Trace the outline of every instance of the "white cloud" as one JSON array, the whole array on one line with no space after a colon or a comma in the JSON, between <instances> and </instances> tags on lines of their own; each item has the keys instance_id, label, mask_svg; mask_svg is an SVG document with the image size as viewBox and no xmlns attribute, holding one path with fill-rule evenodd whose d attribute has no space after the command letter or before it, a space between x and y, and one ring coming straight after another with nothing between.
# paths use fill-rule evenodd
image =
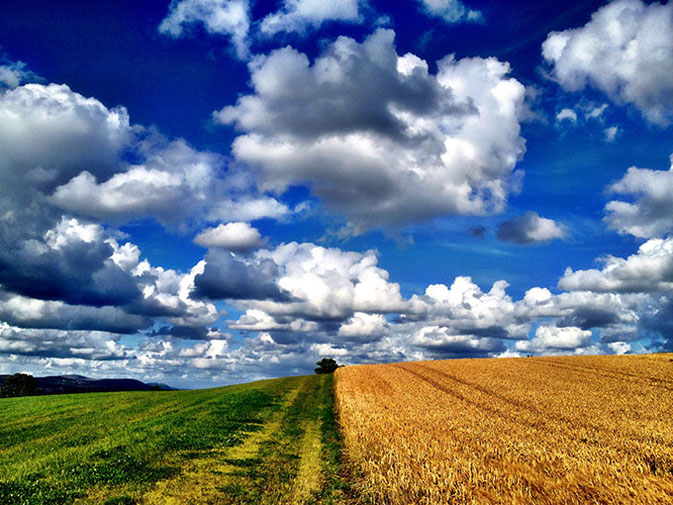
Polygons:
<instances>
[{"instance_id":1,"label":"white cloud","mask_svg":"<svg viewBox=\"0 0 673 505\"><path fill-rule=\"evenodd\" d=\"M388 323L384 315L380 314L369 314L361 312L357 312L348 320L340 325L338 335L342 337L365 337L369 338L376 337L381 337L389 332Z\"/></svg>"},{"instance_id":2,"label":"white cloud","mask_svg":"<svg viewBox=\"0 0 673 505\"><path fill-rule=\"evenodd\" d=\"M264 243L258 230L247 223L243 222L233 222L225 224L221 224L214 228L206 229L195 237L194 242L205 247L213 247L227 249L236 252L247 252L261 247Z\"/></svg>"},{"instance_id":3,"label":"white cloud","mask_svg":"<svg viewBox=\"0 0 673 505\"><path fill-rule=\"evenodd\" d=\"M469 356L474 355L488 355L491 353L500 353L506 350L503 343L500 339L461 334L452 334L450 328L435 326L424 326L410 337L410 342L414 345L423 348L427 351L455 357L463 355Z\"/></svg>"},{"instance_id":4,"label":"white cloud","mask_svg":"<svg viewBox=\"0 0 673 505\"><path fill-rule=\"evenodd\" d=\"M591 104L584 109L584 115L585 119L591 119L600 120L604 113L608 109L608 104L603 104L599 106L597 105Z\"/></svg>"},{"instance_id":5,"label":"white cloud","mask_svg":"<svg viewBox=\"0 0 673 505\"><path fill-rule=\"evenodd\" d=\"M207 213L208 220L213 221L231 220L242 221L252 221L264 218L280 219L286 217L292 212L286 205L274 198L263 195L255 195L254 192L251 194L244 194L232 199L223 199L217 202L213 202Z\"/></svg>"},{"instance_id":6,"label":"white cloud","mask_svg":"<svg viewBox=\"0 0 673 505\"><path fill-rule=\"evenodd\" d=\"M313 344L310 349L316 352L321 356L340 357L347 356L349 353L347 349L343 348L339 348L335 347L330 344Z\"/></svg>"},{"instance_id":7,"label":"white cloud","mask_svg":"<svg viewBox=\"0 0 673 505\"><path fill-rule=\"evenodd\" d=\"M567 237L567 232L565 228L554 221L540 216L535 211L528 211L522 216L518 216L499 224L497 233L497 237L501 240L521 245L531 244L545 242L555 239L561 239Z\"/></svg>"},{"instance_id":8,"label":"white cloud","mask_svg":"<svg viewBox=\"0 0 673 505\"><path fill-rule=\"evenodd\" d=\"M279 290L285 294L285 300L242 300L236 303L249 310L235 325L245 324L249 328L261 321L264 326L254 326L260 328L271 329L269 315L279 324L289 328L291 320L343 321L354 316L355 312L378 313L394 312L404 309L404 304L399 285L388 281L389 273L376 265L378 261L374 250L363 253L344 251L334 248L326 248L309 243L298 244L294 242L282 245L270 250L262 249L253 253L252 258L256 261L272 261L278 269L274 281Z\"/></svg>"},{"instance_id":9,"label":"white cloud","mask_svg":"<svg viewBox=\"0 0 673 505\"><path fill-rule=\"evenodd\" d=\"M518 351L530 351L542 353L558 351L574 351L591 345L592 341L591 337L592 335L591 331L585 330L575 327L561 327L541 325L536 330L535 337L529 341L520 341L516 343L515 348Z\"/></svg>"},{"instance_id":10,"label":"white cloud","mask_svg":"<svg viewBox=\"0 0 673 505\"><path fill-rule=\"evenodd\" d=\"M442 18L448 23L455 23L463 21L479 22L483 20L483 16L480 11L467 8L460 0L418 0L421 4L424 12L430 16Z\"/></svg>"},{"instance_id":11,"label":"white cloud","mask_svg":"<svg viewBox=\"0 0 673 505\"><path fill-rule=\"evenodd\" d=\"M572 123L576 123L577 121L577 115L575 111L571 109L565 108L564 107L556 116L556 118L559 122L564 120L568 120L572 122Z\"/></svg>"},{"instance_id":12,"label":"white cloud","mask_svg":"<svg viewBox=\"0 0 673 505\"><path fill-rule=\"evenodd\" d=\"M72 91L65 85L27 84L0 94L0 150L3 154L0 164L0 179L5 193L10 188L18 194L24 191L16 186L32 186L46 192L84 170L100 175L111 175L117 166L121 150L127 145L132 135L127 111L122 107L110 109L94 98L86 98Z\"/></svg>"},{"instance_id":13,"label":"white cloud","mask_svg":"<svg viewBox=\"0 0 673 505\"><path fill-rule=\"evenodd\" d=\"M84 305L71 305L57 301L46 301L22 296L0 290L0 319L16 327L25 328L71 330L102 331L112 333L134 333L147 328L151 325L151 320L143 316L129 313L118 307L95 307Z\"/></svg>"},{"instance_id":14,"label":"white cloud","mask_svg":"<svg viewBox=\"0 0 673 505\"><path fill-rule=\"evenodd\" d=\"M95 98L86 98L64 85L28 84L0 93L0 191L0 213L12 212L15 219L26 216L24 225L33 228L50 216L55 217L64 212L116 223L151 217L166 225L186 229L207 220L218 220L227 213L227 219L242 218L281 217L290 213L288 207L267 195L258 195L252 177L234 169L224 170L224 157L214 153L195 150L182 139L170 140L150 129L130 124L128 113L123 107L108 108ZM123 160L125 154L137 160L132 165Z\"/></svg>"},{"instance_id":15,"label":"white cloud","mask_svg":"<svg viewBox=\"0 0 673 505\"><path fill-rule=\"evenodd\" d=\"M633 199L634 201L613 200L608 203L605 208L608 214L605 218L610 228L615 229L622 234L630 234L640 238L650 238L662 236L673 231L673 154L669 170L653 170L634 167L629 168L623 178L611 185L608 189L611 193L624 195Z\"/></svg>"},{"instance_id":16,"label":"white cloud","mask_svg":"<svg viewBox=\"0 0 673 505\"><path fill-rule=\"evenodd\" d=\"M423 296L415 295L410 298L406 311L400 319L404 323L439 326L445 332L455 335L471 335L477 337L489 337L501 339L512 339L525 338L528 333L528 323L514 318L516 305L506 291L508 283L502 280L494 282L490 290L484 293L469 277L460 276L455 278L450 287L443 284L432 284L427 287Z\"/></svg>"},{"instance_id":17,"label":"white cloud","mask_svg":"<svg viewBox=\"0 0 673 505\"><path fill-rule=\"evenodd\" d=\"M284 0L281 8L278 12L270 14L263 19L260 25L260 31L265 35L269 36L281 32L304 32L308 27L317 28L326 21L336 21L356 23L361 21L361 16L359 10L359 4L362 0L333 0L329 1L319 0Z\"/></svg>"},{"instance_id":18,"label":"white cloud","mask_svg":"<svg viewBox=\"0 0 673 505\"><path fill-rule=\"evenodd\" d=\"M237 104L213 113L217 122L234 125L245 133L234 140L233 151L237 158L259 169L261 189L282 192L291 184L304 183L333 210L346 215L356 231L379 226L396 226L441 215L462 214L483 214L503 211L509 193L521 177L511 173L526 149L519 123L525 112L523 84L507 76L510 66L493 58L456 60L450 56L438 62L438 75L429 75L427 64L415 55L397 56L394 45L394 31L378 30L361 44L347 37L339 37L311 66L307 56L287 47L254 59L250 65L254 94L239 98Z\"/></svg>"},{"instance_id":19,"label":"white cloud","mask_svg":"<svg viewBox=\"0 0 673 505\"><path fill-rule=\"evenodd\" d=\"M621 355L626 354L630 352L632 348L631 344L624 342L612 342L607 346L616 354Z\"/></svg>"},{"instance_id":20,"label":"white cloud","mask_svg":"<svg viewBox=\"0 0 673 505\"><path fill-rule=\"evenodd\" d=\"M611 293L634 292L648 293L653 292L673 292L673 238L668 239L651 239L640 246L638 252L625 259L611 256L601 259L604 264L602 270L594 269L574 271L569 267L558 283L560 288L571 291L611 292Z\"/></svg>"},{"instance_id":21,"label":"white cloud","mask_svg":"<svg viewBox=\"0 0 673 505\"><path fill-rule=\"evenodd\" d=\"M147 150L145 163L141 165L119 166L120 171L105 181L100 181L88 171L83 171L66 183L58 187L50 198L51 203L66 211L103 220L125 221L154 215L163 224L187 222L194 217L198 219L205 214L211 203L217 199L217 189L223 189L223 181L217 179L218 170L223 164L221 157L212 153L195 151L182 140L168 142L159 137L157 144ZM174 205L178 200L182 205Z\"/></svg>"},{"instance_id":22,"label":"white cloud","mask_svg":"<svg viewBox=\"0 0 673 505\"><path fill-rule=\"evenodd\" d=\"M167 17L163 19L159 27L159 32L176 38L183 35L187 26L201 23L208 33L225 35L230 36L238 58L245 59L249 56L248 35L250 25L249 12L250 8L247 0L172 0Z\"/></svg>"},{"instance_id":23,"label":"white cloud","mask_svg":"<svg viewBox=\"0 0 673 505\"><path fill-rule=\"evenodd\" d=\"M645 3L640 0L617 0L597 10L585 27L550 33L542 47L542 54L552 67L552 75L567 90L576 91L590 84L606 93L617 103L630 103L636 106L650 122L663 126L667 125L673 116L673 4Z\"/></svg>"},{"instance_id":24,"label":"white cloud","mask_svg":"<svg viewBox=\"0 0 673 505\"><path fill-rule=\"evenodd\" d=\"M15 62L10 61L6 61L0 65L0 89L5 88L13 89L28 81L40 80L37 75L27 69L27 65L23 62L19 61ZM0 64L4 59L0 58Z\"/></svg>"},{"instance_id":25,"label":"white cloud","mask_svg":"<svg viewBox=\"0 0 673 505\"><path fill-rule=\"evenodd\" d=\"M604 130L605 137L605 141L609 143L610 143L614 142L616 138L619 131L619 128L616 126L612 126L607 128Z\"/></svg>"}]
</instances>

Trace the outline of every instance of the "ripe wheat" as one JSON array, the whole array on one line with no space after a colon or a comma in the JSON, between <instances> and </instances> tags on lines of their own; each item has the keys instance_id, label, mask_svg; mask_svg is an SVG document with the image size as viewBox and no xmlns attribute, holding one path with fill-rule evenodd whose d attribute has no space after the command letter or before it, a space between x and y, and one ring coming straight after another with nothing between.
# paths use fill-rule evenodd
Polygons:
<instances>
[{"instance_id":1,"label":"ripe wheat","mask_svg":"<svg viewBox=\"0 0 673 505\"><path fill-rule=\"evenodd\" d=\"M364 503L399 504L673 504L673 354L638 356L602 356L440 361L346 367L337 372L337 404L347 453Z\"/></svg>"}]
</instances>

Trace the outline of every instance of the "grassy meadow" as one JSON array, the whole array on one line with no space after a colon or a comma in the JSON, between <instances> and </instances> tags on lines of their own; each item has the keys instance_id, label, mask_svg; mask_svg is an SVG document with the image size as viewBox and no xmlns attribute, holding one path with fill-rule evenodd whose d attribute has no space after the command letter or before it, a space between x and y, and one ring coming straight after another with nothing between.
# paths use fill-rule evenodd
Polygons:
<instances>
[{"instance_id":1,"label":"grassy meadow","mask_svg":"<svg viewBox=\"0 0 673 505\"><path fill-rule=\"evenodd\" d=\"M358 481L354 485L364 503L407 504L673 504L673 354L632 356L586 356L440 361L346 367L337 371L337 405L343 432L345 449Z\"/></svg>"},{"instance_id":2,"label":"grassy meadow","mask_svg":"<svg viewBox=\"0 0 673 505\"><path fill-rule=\"evenodd\" d=\"M103 393L14 398L0 400L0 504L5 505L47 505L88 504L121 505L144 504L319 504L340 503L344 486L338 474L340 450L339 436L333 413L333 375L285 378L214 389L190 391Z\"/></svg>"}]
</instances>

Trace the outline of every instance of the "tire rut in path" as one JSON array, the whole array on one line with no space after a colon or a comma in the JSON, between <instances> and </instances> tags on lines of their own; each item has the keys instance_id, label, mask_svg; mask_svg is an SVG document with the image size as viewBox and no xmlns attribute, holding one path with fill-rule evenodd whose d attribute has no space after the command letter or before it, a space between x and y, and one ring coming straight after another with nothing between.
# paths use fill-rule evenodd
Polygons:
<instances>
[{"instance_id":1,"label":"tire rut in path","mask_svg":"<svg viewBox=\"0 0 673 505\"><path fill-rule=\"evenodd\" d=\"M280 429L283 417L288 409L297 399L303 384L300 384L287 392L280 408L263 425L262 429L251 433L238 445L232 447L211 449L189 459L179 475L174 478L158 482L152 490L143 496L141 503L145 505L180 505L187 504L194 505L223 503L223 487L230 476L236 476L248 463L256 460L263 443L271 439Z\"/></svg>"}]
</instances>

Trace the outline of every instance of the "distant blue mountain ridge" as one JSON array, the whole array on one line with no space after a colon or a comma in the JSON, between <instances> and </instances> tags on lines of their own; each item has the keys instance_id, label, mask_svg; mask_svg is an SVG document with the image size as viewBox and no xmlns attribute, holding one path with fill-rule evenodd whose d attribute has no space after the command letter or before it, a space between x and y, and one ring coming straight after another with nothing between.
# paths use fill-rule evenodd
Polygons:
<instances>
[{"instance_id":1,"label":"distant blue mountain ridge","mask_svg":"<svg viewBox=\"0 0 673 505\"><path fill-rule=\"evenodd\" d=\"M132 391L150 391L155 390L167 391L176 389L162 383L145 383L136 379L124 378L112 378L96 379L78 375L59 375L55 376L36 377L40 394L57 394L80 393L103 392ZM0 375L0 388L5 380L10 375Z\"/></svg>"}]
</instances>

